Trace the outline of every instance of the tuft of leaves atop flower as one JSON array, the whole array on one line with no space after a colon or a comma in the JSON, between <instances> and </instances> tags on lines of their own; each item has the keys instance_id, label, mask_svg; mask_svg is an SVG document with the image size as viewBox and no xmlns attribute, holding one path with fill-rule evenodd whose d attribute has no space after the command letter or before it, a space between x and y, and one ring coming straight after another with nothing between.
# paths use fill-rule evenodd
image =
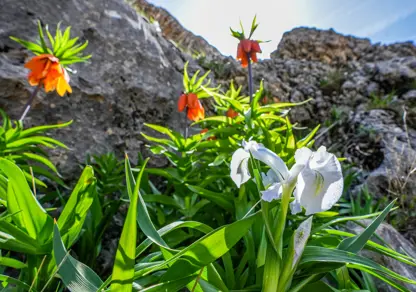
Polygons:
<instances>
[{"instance_id":1,"label":"tuft of leaves atop flower","mask_svg":"<svg viewBox=\"0 0 416 292\"><path fill-rule=\"evenodd\" d=\"M246 39L244 31L244 28L240 19L240 24L241 32L233 30L230 26L231 35L239 40L242 40ZM257 23L256 22L256 16L254 16L251 27L249 36L247 39L251 39L251 38L253 34L257 28L259 24Z\"/></svg>"},{"instance_id":2,"label":"tuft of leaves atop flower","mask_svg":"<svg viewBox=\"0 0 416 292\"><path fill-rule=\"evenodd\" d=\"M199 78L198 77L200 70L196 71L196 72L192 77L190 80L187 70L188 64L188 62L186 62L184 68L183 83L184 89L184 93L188 94L189 93L193 93L197 95L199 99L202 98L206 98L212 96L206 92L208 90L213 92L217 92L219 88L208 88L211 82L210 78L203 85L204 81L211 71L207 71L204 75Z\"/></svg>"},{"instance_id":3,"label":"tuft of leaves atop flower","mask_svg":"<svg viewBox=\"0 0 416 292\"><path fill-rule=\"evenodd\" d=\"M71 38L71 27L69 26L63 31L60 27L60 23L58 23L54 37L46 24L44 32L44 30L40 21L38 21L38 29L39 39L36 43L24 40L11 36L10 38L34 53L35 55L48 54L53 55L59 59L59 63L65 67L68 65L81 62L86 62L93 55L83 55L83 52L88 45L88 41L78 43L79 37ZM48 43L45 41L45 31L46 34Z\"/></svg>"}]
</instances>

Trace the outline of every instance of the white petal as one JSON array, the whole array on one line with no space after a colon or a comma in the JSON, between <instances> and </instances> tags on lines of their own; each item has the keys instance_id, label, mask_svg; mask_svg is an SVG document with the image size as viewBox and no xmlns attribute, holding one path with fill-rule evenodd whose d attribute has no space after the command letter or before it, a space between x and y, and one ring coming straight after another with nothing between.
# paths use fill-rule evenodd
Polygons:
<instances>
[{"instance_id":1,"label":"white petal","mask_svg":"<svg viewBox=\"0 0 416 292\"><path fill-rule=\"evenodd\" d=\"M274 183L274 184L264 191L261 191L262 197L263 200L269 202L276 199L280 199L283 191L283 188L281 183Z\"/></svg>"},{"instance_id":2,"label":"white petal","mask_svg":"<svg viewBox=\"0 0 416 292\"><path fill-rule=\"evenodd\" d=\"M295 215L296 214L300 213L302 210L301 206L299 202L300 201L295 200L294 201L290 203L290 206L291 214Z\"/></svg>"},{"instance_id":3,"label":"white petal","mask_svg":"<svg viewBox=\"0 0 416 292\"><path fill-rule=\"evenodd\" d=\"M245 150L250 151L254 158L261 161L270 167L276 174L279 178L280 182L284 180L289 176L289 172L287 167L283 160L273 152L266 148L261 144L254 141L250 141L245 144Z\"/></svg>"},{"instance_id":4,"label":"white petal","mask_svg":"<svg viewBox=\"0 0 416 292\"><path fill-rule=\"evenodd\" d=\"M295 151L295 158L296 164L301 164L306 165L312 155L313 152L309 149L305 147L303 147Z\"/></svg>"},{"instance_id":5,"label":"white petal","mask_svg":"<svg viewBox=\"0 0 416 292\"><path fill-rule=\"evenodd\" d=\"M279 177L276 174L271 168L267 173L267 174L262 173L263 186L264 185L266 187L270 185L279 181Z\"/></svg>"},{"instance_id":6,"label":"white petal","mask_svg":"<svg viewBox=\"0 0 416 292\"><path fill-rule=\"evenodd\" d=\"M250 175L248 167L248 160L250 156L250 154L243 149L239 148L241 149L236 150L233 155L232 157L230 166L231 170L230 176L237 186L238 188L250 179Z\"/></svg>"},{"instance_id":7,"label":"white petal","mask_svg":"<svg viewBox=\"0 0 416 292\"><path fill-rule=\"evenodd\" d=\"M328 210L338 201L342 194L343 186L343 178L340 164L335 155L328 153L325 148L320 148L318 152L315 152L309 163L301 172L298 177L297 186L297 196L301 205L306 209L306 215L312 214Z\"/></svg>"}]
</instances>

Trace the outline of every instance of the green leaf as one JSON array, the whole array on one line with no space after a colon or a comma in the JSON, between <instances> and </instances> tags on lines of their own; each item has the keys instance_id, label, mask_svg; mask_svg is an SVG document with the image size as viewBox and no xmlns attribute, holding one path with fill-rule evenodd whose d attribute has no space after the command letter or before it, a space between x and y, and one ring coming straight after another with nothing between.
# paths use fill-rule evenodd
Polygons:
<instances>
[{"instance_id":1,"label":"green leaf","mask_svg":"<svg viewBox=\"0 0 416 292\"><path fill-rule=\"evenodd\" d=\"M96 292L103 283L97 274L91 269L87 266L73 258L66 250L61 238L58 226L57 224L54 225L53 240L53 252L56 265L58 268L58 273L66 287L72 292Z\"/></svg>"},{"instance_id":2,"label":"green leaf","mask_svg":"<svg viewBox=\"0 0 416 292\"><path fill-rule=\"evenodd\" d=\"M161 236L165 235L177 229L182 228L191 228L199 231L205 234L206 234L212 231L212 228L205 224L199 222L193 221L177 221L172 223L171 223L158 230L158 234ZM148 247L150 247L153 242L148 238L142 242L136 249L136 258L140 256Z\"/></svg>"},{"instance_id":3,"label":"green leaf","mask_svg":"<svg viewBox=\"0 0 416 292\"><path fill-rule=\"evenodd\" d=\"M143 233L156 244L169 249L168 245L165 242L157 232L151 220L145 203L139 190L140 188L140 181L135 182L129 160L126 158L125 164L126 180L127 189L130 200L137 194L138 196L137 219L138 224ZM139 175L140 180L141 179L141 175L145 170L146 161L141 168Z\"/></svg>"},{"instance_id":4,"label":"green leaf","mask_svg":"<svg viewBox=\"0 0 416 292\"><path fill-rule=\"evenodd\" d=\"M23 46L27 49L31 51L36 54L40 54L44 53L43 48L37 44L32 42L22 40L12 36L9 38L17 42Z\"/></svg>"},{"instance_id":5,"label":"green leaf","mask_svg":"<svg viewBox=\"0 0 416 292\"><path fill-rule=\"evenodd\" d=\"M162 282L155 285L153 285L144 289L139 291L146 292L168 292L166 291L173 292L178 291L183 288L196 277L194 276L191 276L180 279L171 281Z\"/></svg>"},{"instance_id":6,"label":"green leaf","mask_svg":"<svg viewBox=\"0 0 416 292\"><path fill-rule=\"evenodd\" d=\"M42 26L40 21L38 19L38 30L41 46L42 47L44 52L48 52L48 48L44 39L44 36Z\"/></svg>"},{"instance_id":7,"label":"green leaf","mask_svg":"<svg viewBox=\"0 0 416 292\"><path fill-rule=\"evenodd\" d=\"M185 93L188 93L189 91L189 78L187 70L188 64L189 62L187 61L184 66L183 84L183 85Z\"/></svg>"},{"instance_id":8,"label":"green leaf","mask_svg":"<svg viewBox=\"0 0 416 292\"><path fill-rule=\"evenodd\" d=\"M230 195L223 193L216 193L197 186L186 184L187 188L191 190L193 192L207 199L216 204L225 210L231 212L233 212L234 208L233 204L231 200L229 200Z\"/></svg>"},{"instance_id":9,"label":"green leaf","mask_svg":"<svg viewBox=\"0 0 416 292\"><path fill-rule=\"evenodd\" d=\"M52 219L40 205L32 193L30 188L22 171L13 163L3 158L0 158L0 169L8 178L7 207L10 214L14 214L12 217L13 222L22 230L26 231L28 235L34 239L38 240L39 243L43 243L47 239L48 233L52 233L52 226L53 222Z\"/></svg>"},{"instance_id":10,"label":"green leaf","mask_svg":"<svg viewBox=\"0 0 416 292\"><path fill-rule=\"evenodd\" d=\"M73 121L71 120L65 123L52 125L46 125L34 127L29 128L20 132L19 137L20 138L26 138L26 137L37 133L41 133L46 131L48 130L62 128L66 127L72 124Z\"/></svg>"},{"instance_id":11,"label":"green leaf","mask_svg":"<svg viewBox=\"0 0 416 292\"><path fill-rule=\"evenodd\" d=\"M181 261L176 261L180 258L185 259L192 263L192 269L187 269L188 274L182 274L184 278L186 276L194 270L195 271L213 262L228 252L248 231L251 226L260 214L259 212L244 219L240 220L228 225L223 226L213 231L179 252L174 256L166 261L161 265L165 266L173 262L173 264L162 278L163 281L174 280L167 277L170 273L169 271L181 270L184 266L185 262Z\"/></svg>"},{"instance_id":12,"label":"green leaf","mask_svg":"<svg viewBox=\"0 0 416 292\"><path fill-rule=\"evenodd\" d=\"M88 211L94 200L96 189L96 180L94 176L93 168L90 166L86 166L78 182L65 205L65 206L59 218L57 223L63 235L62 236L63 240L67 246L72 246L72 245L78 237L88 213Z\"/></svg>"},{"instance_id":13,"label":"green leaf","mask_svg":"<svg viewBox=\"0 0 416 292\"><path fill-rule=\"evenodd\" d=\"M302 258L298 266L304 265L308 263L322 262L327 264L319 266L319 272L326 272L334 269L334 266L328 264L330 263L349 264L355 264L359 270L362 267L366 269L370 269L377 273L382 275L386 275L393 278L407 283L416 284L416 281L407 278L390 270L387 268L371 260L358 255L353 253L342 250L336 249L330 249L321 247L311 246L307 246L304 251ZM310 269L305 272L312 274L316 274L318 270L312 270Z\"/></svg>"},{"instance_id":14,"label":"green leaf","mask_svg":"<svg viewBox=\"0 0 416 292\"><path fill-rule=\"evenodd\" d=\"M172 130L168 128L157 125L145 123L144 125L163 134L168 135L171 139L176 145L179 149L184 143L184 139L181 134Z\"/></svg>"},{"instance_id":15,"label":"green leaf","mask_svg":"<svg viewBox=\"0 0 416 292\"><path fill-rule=\"evenodd\" d=\"M395 200L389 204L377 218L373 220L373 221L361 234L351 238L347 238L342 241L338 247L338 249L347 251L355 253L359 252L366 244L367 242L372 236L378 227L384 220L387 215L395 204L396 200Z\"/></svg>"},{"instance_id":16,"label":"green leaf","mask_svg":"<svg viewBox=\"0 0 416 292\"><path fill-rule=\"evenodd\" d=\"M22 146L26 146L30 145L39 144L49 148L55 148L54 145L59 146L63 148L68 149L68 147L59 141L52 138L41 136L32 136L34 137L30 137L21 139L11 142L7 144L6 149L10 149L17 148Z\"/></svg>"},{"instance_id":17,"label":"green leaf","mask_svg":"<svg viewBox=\"0 0 416 292\"><path fill-rule=\"evenodd\" d=\"M134 184L134 180L132 174L129 164L128 158L126 156L126 172L127 186L130 199L130 204L119 243L113 268L111 291L126 291L124 292L132 291L132 285L134 276L135 254L137 231L136 221L139 220L138 211L138 204L139 188L146 164L149 159L145 160L137 179L137 184Z\"/></svg>"}]
</instances>

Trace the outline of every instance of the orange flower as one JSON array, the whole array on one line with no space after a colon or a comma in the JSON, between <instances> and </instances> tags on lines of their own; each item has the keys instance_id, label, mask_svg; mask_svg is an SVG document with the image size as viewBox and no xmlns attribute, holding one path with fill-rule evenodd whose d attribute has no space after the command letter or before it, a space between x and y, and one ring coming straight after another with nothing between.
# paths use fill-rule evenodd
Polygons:
<instances>
[{"instance_id":1,"label":"orange flower","mask_svg":"<svg viewBox=\"0 0 416 292\"><path fill-rule=\"evenodd\" d=\"M187 116L190 120L195 121L197 121L204 118L205 114L205 111L202 105L198 99L197 95L193 93L188 93L190 94L182 94L179 99L178 104L178 111L181 112L186 108L187 110Z\"/></svg>"},{"instance_id":2,"label":"orange flower","mask_svg":"<svg viewBox=\"0 0 416 292\"><path fill-rule=\"evenodd\" d=\"M59 95L62 96L67 92L71 94L72 90L69 84L69 77L66 71L59 62L57 58L52 55L48 54L43 54L34 57L29 61L24 66L32 71L28 74L28 78L30 85L35 86L41 84L43 84L46 92L56 90Z\"/></svg>"},{"instance_id":3,"label":"orange flower","mask_svg":"<svg viewBox=\"0 0 416 292\"><path fill-rule=\"evenodd\" d=\"M238 116L238 113L236 111L231 108L229 108L226 113L226 116L230 118L234 118Z\"/></svg>"},{"instance_id":4,"label":"orange flower","mask_svg":"<svg viewBox=\"0 0 416 292\"><path fill-rule=\"evenodd\" d=\"M250 58L253 62L257 62L257 53L261 53L262 52L260 47L258 41L251 40L247 39L241 39L238 45L237 52L237 60L241 61L242 67L247 67L250 60Z\"/></svg>"},{"instance_id":5,"label":"orange flower","mask_svg":"<svg viewBox=\"0 0 416 292\"><path fill-rule=\"evenodd\" d=\"M206 140L216 140L217 138L215 136L211 136ZM201 132L199 133L203 134L209 131L208 130L206 127L205 129L201 130Z\"/></svg>"}]
</instances>

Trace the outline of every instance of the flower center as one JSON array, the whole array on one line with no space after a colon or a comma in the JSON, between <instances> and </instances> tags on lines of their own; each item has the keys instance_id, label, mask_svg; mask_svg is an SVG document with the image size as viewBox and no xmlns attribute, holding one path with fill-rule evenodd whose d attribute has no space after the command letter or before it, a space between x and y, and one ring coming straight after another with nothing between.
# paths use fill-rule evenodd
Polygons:
<instances>
[{"instance_id":1,"label":"flower center","mask_svg":"<svg viewBox=\"0 0 416 292\"><path fill-rule=\"evenodd\" d=\"M322 174L318 171L314 170L315 175L315 179L314 184L315 190L314 195L317 196L318 196L322 189L324 185L324 178Z\"/></svg>"}]
</instances>

